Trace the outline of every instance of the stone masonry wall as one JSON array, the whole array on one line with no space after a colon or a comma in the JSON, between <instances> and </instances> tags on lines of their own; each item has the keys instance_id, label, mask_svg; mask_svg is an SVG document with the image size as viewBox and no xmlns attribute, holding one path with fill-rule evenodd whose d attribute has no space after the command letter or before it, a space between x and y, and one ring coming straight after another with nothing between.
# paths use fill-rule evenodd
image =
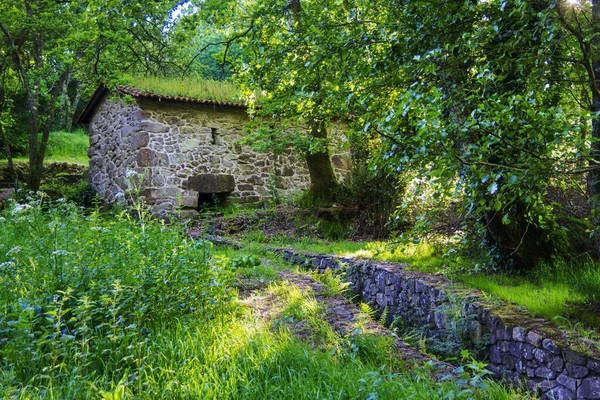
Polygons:
<instances>
[{"instance_id":1,"label":"stone masonry wall","mask_svg":"<svg viewBox=\"0 0 600 400\"><path fill-rule=\"evenodd\" d=\"M548 321L531 317L522 307L502 302L491 301L479 291L467 289L438 276L404 270L405 265L392 263L364 261L340 257L300 253L283 249L269 249L281 253L290 261L321 272L327 269L338 269L345 264L346 280L352 283L353 293L381 314L387 309L389 322L399 317L406 324L425 329L427 337L440 341L455 340L456 332L463 328L461 337L464 347L470 348L477 357L488 362L488 367L495 376L517 385L525 386L545 399L600 399L600 354L598 343L583 338L572 332L563 332Z\"/></svg>"},{"instance_id":2,"label":"stone masonry wall","mask_svg":"<svg viewBox=\"0 0 600 400\"><path fill-rule=\"evenodd\" d=\"M251 151L250 147L239 144L244 135L244 125L249 121L244 109L139 99L136 104L130 105L114 99L104 99L90 125L90 169L92 186L108 201L113 201L122 196L126 188L125 175L131 170L143 175L143 193L154 214L164 216L178 206L188 210L195 210L198 206L199 193L193 185L194 177L206 174L233 176L232 197L241 202L255 202L272 194L274 190L284 196L309 187L309 175L305 163L299 161L297 156L290 152L279 156ZM347 151L343 154L333 154L332 161L336 174L342 182L350 170L350 157Z\"/></svg>"}]
</instances>

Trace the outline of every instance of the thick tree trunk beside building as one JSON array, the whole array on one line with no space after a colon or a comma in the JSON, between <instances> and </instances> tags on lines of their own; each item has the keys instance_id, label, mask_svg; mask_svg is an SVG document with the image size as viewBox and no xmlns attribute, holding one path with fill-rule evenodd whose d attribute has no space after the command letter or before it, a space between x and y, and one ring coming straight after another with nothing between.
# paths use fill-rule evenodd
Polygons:
<instances>
[{"instance_id":1,"label":"thick tree trunk beside building","mask_svg":"<svg viewBox=\"0 0 600 400\"><path fill-rule=\"evenodd\" d=\"M307 152L305 156L310 176L310 188L309 192L314 198L321 199L332 199L334 190L337 185L337 181L330 158L327 146L319 146L319 151ZM324 122L310 122L310 134L314 139L326 141L327 137L327 132Z\"/></svg>"}]
</instances>

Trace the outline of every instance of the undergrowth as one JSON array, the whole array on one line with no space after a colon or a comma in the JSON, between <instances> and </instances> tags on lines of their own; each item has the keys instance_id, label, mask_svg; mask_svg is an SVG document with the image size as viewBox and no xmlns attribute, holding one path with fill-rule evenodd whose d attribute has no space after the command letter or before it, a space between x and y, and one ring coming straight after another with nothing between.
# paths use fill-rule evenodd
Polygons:
<instances>
[{"instance_id":1,"label":"undergrowth","mask_svg":"<svg viewBox=\"0 0 600 400\"><path fill-rule=\"evenodd\" d=\"M334 255L346 257L369 258L376 260L405 263L407 269L430 273L442 274L452 279L481 290L486 294L526 307L533 316L554 320L560 326L578 326L577 331L587 336L585 327L598 330L600 323L598 312L600 308L600 265L592 260L576 261L557 260L541 264L528 274L512 275L487 271L480 264L461 256L459 251L451 245L432 242L408 243L400 245L381 241L363 242L317 240L306 238L294 241L288 240L271 240L270 245L294 248L301 251ZM567 319L568 323L561 319L556 316ZM583 325L575 325L580 321Z\"/></svg>"},{"instance_id":2,"label":"undergrowth","mask_svg":"<svg viewBox=\"0 0 600 400\"><path fill-rule=\"evenodd\" d=\"M79 208L64 202L51 204L45 195L23 204L14 204L2 213L0 220L0 324L0 397L41 398L85 398L94 397L121 384L127 384L129 393L140 395L148 389L147 373L154 368L147 362L152 353L151 344L163 330L177 321L207 321L220 315L231 302L232 293L228 287L232 276L210 262L210 243L187 239L183 231L151 219L139 223L124 212L113 216L103 216L96 212L86 216Z\"/></svg>"},{"instance_id":3,"label":"undergrowth","mask_svg":"<svg viewBox=\"0 0 600 400\"><path fill-rule=\"evenodd\" d=\"M254 251L226 253L214 258L212 246L208 242L191 240L182 228L152 219L144 213L90 214L84 215L79 208L65 202L52 203L43 195L23 204L13 204L3 212L0 221L0 356L0 398L52 399L98 398L107 399L191 399L339 398L494 399L522 398L522 394L492 382L477 387L452 381L435 382L426 369L407 369L403 363L391 359L390 340L366 335L341 338L324 322L324 310L311 293L303 293L284 284L272 285L272 293L279 293L286 298L279 329L274 329L234 302L233 274L267 264ZM307 341L297 337L289 327L295 323L309 326L319 339Z\"/></svg>"}]
</instances>

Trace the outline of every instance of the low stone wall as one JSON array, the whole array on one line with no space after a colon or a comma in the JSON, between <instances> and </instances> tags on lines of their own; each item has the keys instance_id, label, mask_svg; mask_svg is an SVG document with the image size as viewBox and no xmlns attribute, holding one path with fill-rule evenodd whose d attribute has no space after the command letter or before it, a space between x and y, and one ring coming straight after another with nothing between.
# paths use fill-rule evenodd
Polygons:
<instances>
[{"instance_id":1,"label":"low stone wall","mask_svg":"<svg viewBox=\"0 0 600 400\"><path fill-rule=\"evenodd\" d=\"M84 173L85 167L81 165L76 164L55 162L45 165L43 174L45 182L58 176L67 183L75 183L82 179ZM7 164L3 165L0 165L0 188L4 188L13 187L15 182L15 177L11 176L11 172ZM14 165L17 179L20 182L26 182L28 175L28 163L19 162Z\"/></svg>"},{"instance_id":2,"label":"low stone wall","mask_svg":"<svg viewBox=\"0 0 600 400\"><path fill-rule=\"evenodd\" d=\"M388 323L400 321L403 325L421 328L428 338L435 343L453 342L460 339L464 348L469 348L476 357L487 362L488 366L495 376L517 385L525 386L545 399L600 399L600 351L597 343L560 330L548 321L531 317L522 307L497 301L492 302L478 290L471 290L438 276L409 271L401 264L360 260L324 255L309 254L283 249L269 249L283 254L285 259L309 269L320 271L335 269L345 272L347 281L351 282L353 292L381 314L386 312Z\"/></svg>"},{"instance_id":3,"label":"low stone wall","mask_svg":"<svg viewBox=\"0 0 600 400\"><path fill-rule=\"evenodd\" d=\"M92 186L107 201L114 201L123 196L127 189L125 177L129 170L144 174L143 193L154 214L164 216L177 206L192 211L198 207L199 195L206 193L195 178L210 175L209 180L220 179L227 183L227 193L240 202L255 202L273 195L275 191L284 196L309 187L309 174L304 162L299 161L297 155L290 152L278 156L268 153L259 153L240 143L245 134L244 129L249 119L245 110L240 108L140 99L129 105L114 97L102 100L90 124L90 169ZM346 151L331 156L337 178L344 181L350 170L350 154ZM330 136L342 137L338 133Z\"/></svg>"}]
</instances>

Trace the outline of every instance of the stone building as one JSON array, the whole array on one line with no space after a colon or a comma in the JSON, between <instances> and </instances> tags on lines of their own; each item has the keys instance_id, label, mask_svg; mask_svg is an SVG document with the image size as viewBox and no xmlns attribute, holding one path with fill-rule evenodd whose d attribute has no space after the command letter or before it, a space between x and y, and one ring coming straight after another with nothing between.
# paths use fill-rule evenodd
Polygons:
<instances>
[{"instance_id":1,"label":"stone building","mask_svg":"<svg viewBox=\"0 0 600 400\"><path fill-rule=\"evenodd\" d=\"M154 215L165 216L176 208L192 214L203 204L232 199L242 203L257 202L276 193L284 196L309 187L309 175L305 163L291 150L281 155L255 152L245 145L240 144L248 118L246 105L229 102L167 96L138 90L128 87L118 87L113 93L101 84L79 118L79 123L89 124L90 147L88 153L90 158L89 175L92 187L107 201L112 202L124 197L127 189L127 174L142 176L141 190ZM349 153L346 149L333 154L332 161L338 180L345 181L351 165ZM342 134L333 129L332 137L343 138ZM134 101L125 101L124 94L133 97Z\"/></svg>"}]
</instances>

